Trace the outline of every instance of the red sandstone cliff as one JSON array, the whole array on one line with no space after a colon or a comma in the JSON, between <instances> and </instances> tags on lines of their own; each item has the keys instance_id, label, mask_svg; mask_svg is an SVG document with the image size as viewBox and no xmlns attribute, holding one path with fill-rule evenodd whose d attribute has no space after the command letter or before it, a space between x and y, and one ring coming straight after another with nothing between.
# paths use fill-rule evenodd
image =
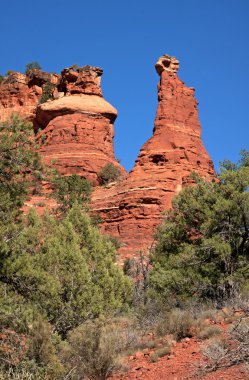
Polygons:
<instances>
[{"instance_id":1,"label":"red sandstone cliff","mask_svg":"<svg viewBox=\"0 0 249 380\"><path fill-rule=\"evenodd\" d=\"M179 63L175 58L165 55L160 58L156 64L156 69L160 77L158 88L158 108L152 137L143 145L134 167L128 176L123 168L115 160L113 145L113 127L117 114L116 109L103 99L100 84L102 72L100 68L88 66L80 68L71 67L62 71L61 75L44 73L39 70L32 70L27 74L13 73L0 84L0 121L6 120L14 112L33 122L40 145L40 153L47 164L57 168L60 172L66 175L76 173L88 179L96 186L92 198L92 209L103 218L102 231L120 239L124 244L120 251L123 257L134 255L137 250L147 250L153 241L154 231L161 219L163 211L170 208L172 198L185 185L191 182L190 174L194 171L209 180L214 177L213 164L202 143L200 125L198 117L197 102L194 96L194 89L186 87L177 75ZM121 181L110 185L106 188L98 186L98 172L109 162L119 166L122 174ZM41 105L39 102L48 82L53 84L50 95L51 99ZM36 200L32 198L28 205L33 205Z\"/></svg>"},{"instance_id":2,"label":"red sandstone cliff","mask_svg":"<svg viewBox=\"0 0 249 380\"><path fill-rule=\"evenodd\" d=\"M31 70L26 75L18 72L12 72L0 83L0 122L6 121L14 113L18 114L26 120L33 121L39 99L43 92L43 87L45 83L49 81L56 85L58 81L59 75L46 73L39 70Z\"/></svg>"},{"instance_id":3,"label":"red sandstone cliff","mask_svg":"<svg viewBox=\"0 0 249 380\"><path fill-rule=\"evenodd\" d=\"M122 166L118 164L115 158L113 146L114 129L113 125L117 115L116 109L103 99L100 84L100 78L103 71L99 68L86 66L76 70L70 69L66 69L62 71L60 83L54 100L38 105L34 122L36 127L42 130L38 135L38 139L41 143L40 152L46 164L51 165L56 168L63 174L67 175L76 173L90 180L94 185L98 184L98 172L108 163L112 163L119 167L123 176L127 174Z\"/></svg>"},{"instance_id":4,"label":"red sandstone cliff","mask_svg":"<svg viewBox=\"0 0 249 380\"><path fill-rule=\"evenodd\" d=\"M212 162L206 151L201 139L201 129L198 117L197 102L194 96L194 89L186 87L177 75L179 63L175 58L165 55L159 59L156 65L156 69L161 78L158 87L158 108L152 137L142 146L134 167L125 181L108 189L99 188L95 190L93 197L93 209L100 214L104 221L103 226L103 231L119 238L126 245L119 251L125 255L134 254L136 250L147 250L153 241L153 235L156 227L160 221L164 210L170 208L172 197L186 184L191 181L190 175L193 171L210 180L215 176Z\"/></svg>"},{"instance_id":5,"label":"red sandstone cliff","mask_svg":"<svg viewBox=\"0 0 249 380\"><path fill-rule=\"evenodd\" d=\"M39 70L31 70L26 74L12 72L0 85L0 121L4 121L10 117L12 113L17 113L26 119L32 121L37 132L37 138L40 144L40 152L46 164L54 167L63 174L68 175L76 173L90 180L94 185L98 184L98 173L108 162L117 165L124 177L127 171L115 160L113 145L114 130L113 125L117 115L117 110L103 98L100 83L101 76L103 72L100 68L88 66L83 67L64 69L60 75L45 73ZM39 105L41 97L45 92L47 83L51 84L50 99Z\"/></svg>"}]
</instances>

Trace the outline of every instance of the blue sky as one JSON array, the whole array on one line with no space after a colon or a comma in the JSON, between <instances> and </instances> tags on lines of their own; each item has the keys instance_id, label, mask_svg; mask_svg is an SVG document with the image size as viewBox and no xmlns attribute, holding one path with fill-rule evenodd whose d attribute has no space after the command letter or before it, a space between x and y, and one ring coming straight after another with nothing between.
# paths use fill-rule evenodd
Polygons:
<instances>
[{"instance_id":1,"label":"blue sky","mask_svg":"<svg viewBox=\"0 0 249 380\"><path fill-rule=\"evenodd\" d=\"M38 61L44 70L59 72L64 68L74 64L99 66L103 68L102 86L104 97L118 109L119 116L115 124L115 153L125 168L130 170L143 143L151 136L157 104L157 88L158 76L155 71L154 65L158 57L166 53L177 57L180 61L179 77L189 86L195 86L204 143L216 166L220 160L227 158L236 161L242 148L249 149L249 21L249 0L243 0L136 0L117 1L111 0L76 0L72 1L58 0L43 1L25 0L1 0L0 34L2 42L1 49L0 74L4 74L8 70L24 71L26 63Z\"/></svg>"}]
</instances>

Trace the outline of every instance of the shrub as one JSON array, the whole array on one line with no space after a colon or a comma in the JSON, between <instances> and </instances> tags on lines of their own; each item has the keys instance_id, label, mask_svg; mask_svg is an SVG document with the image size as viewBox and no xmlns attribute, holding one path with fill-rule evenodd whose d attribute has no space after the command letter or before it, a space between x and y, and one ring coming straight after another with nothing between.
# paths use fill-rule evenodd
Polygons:
<instances>
[{"instance_id":1,"label":"shrub","mask_svg":"<svg viewBox=\"0 0 249 380\"><path fill-rule=\"evenodd\" d=\"M143 348L145 348L152 349L156 347L156 342L157 341L153 340L149 339L151 340L145 340L143 343Z\"/></svg>"},{"instance_id":2,"label":"shrub","mask_svg":"<svg viewBox=\"0 0 249 380\"><path fill-rule=\"evenodd\" d=\"M203 326L202 329L201 327L197 333L197 337L202 340L208 339L215 336L220 334L221 332L220 328L216 326Z\"/></svg>"},{"instance_id":3,"label":"shrub","mask_svg":"<svg viewBox=\"0 0 249 380\"><path fill-rule=\"evenodd\" d=\"M239 321L236 322L226 338L222 340L214 340L210 342L207 346L203 348L203 353L209 363L205 363L202 368L205 372L209 372L214 371L220 368L230 367L237 364L242 363L248 367L249 363L249 318L242 316Z\"/></svg>"},{"instance_id":4,"label":"shrub","mask_svg":"<svg viewBox=\"0 0 249 380\"><path fill-rule=\"evenodd\" d=\"M176 340L181 340L182 338L192 336L191 329L194 323L194 320L192 316L188 311L184 311L179 309L173 309L172 311L165 313L163 317L159 323L157 327L157 332L159 335L163 335L172 334L175 336Z\"/></svg>"},{"instance_id":5,"label":"shrub","mask_svg":"<svg viewBox=\"0 0 249 380\"><path fill-rule=\"evenodd\" d=\"M150 360L152 363L156 363L158 360L158 356L155 352L150 355Z\"/></svg>"},{"instance_id":6,"label":"shrub","mask_svg":"<svg viewBox=\"0 0 249 380\"><path fill-rule=\"evenodd\" d=\"M33 70L37 69L35 70L40 70L42 69L40 65L37 61L33 61L35 62L31 62L27 64L26 65L26 72L25 70L26 74L30 71Z\"/></svg>"},{"instance_id":7,"label":"shrub","mask_svg":"<svg viewBox=\"0 0 249 380\"><path fill-rule=\"evenodd\" d=\"M0 75L0 83L4 80L4 76Z\"/></svg>"},{"instance_id":8,"label":"shrub","mask_svg":"<svg viewBox=\"0 0 249 380\"><path fill-rule=\"evenodd\" d=\"M74 65L70 66L70 70L71 69L75 71L77 71L79 68L80 67L76 64L72 64Z\"/></svg>"},{"instance_id":9,"label":"shrub","mask_svg":"<svg viewBox=\"0 0 249 380\"><path fill-rule=\"evenodd\" d=\"M56 355L56 349L53 340L52 326L44 319L38 318L32 325L31 329L29 345L29 350L28 355L30 359L34 361L41 367L45 369L49 379L61 379L64 369L62 365L59 361Z\"/></svg>"},{"instance_id":10,"label":"shrub","mask_svg":"<svg viewBox=\"0 0 249 380\"><path fill-rule=\"evenodd\" d=\"M158 357L162 357L170 354L171 352L171 347L168 345L165 346L157 350L156 351L156 352L158 356Z\"/></svg>"},{"instance_id":11,"label":"shrub","mask_svg":"<svg viewBox=\"0 0 249 380\"><path fill-rule=\"evenodd\" d=\"M7 70L6 75L7 76L9 76L15 71L11 70Z\"/></svg>"},{"instance_id":12,"label":"shrub","mask_svg":"<svg viewBox=\"0 0 249 380\"><path fill-rule=\"evenodd\" d=\"M69 344L61 353L62 359L70 374L69 379L73 380L80 378L77 376L85 376L92 380L103 380L112 374L115 370L119 368L119 364L118 357L124 348L125 344L122 334L119 330L114 328L113 325L107 325L99 320L94 322L86 322L70 333L68 338Z\"/></svg>"},{"instance_id":13,"label":"shrub","mask_svg":"<svg viewBox=\"0 0 249 380\"><path fill-rule=\"evenodd\" d=\"M37 366L35 362L31 361L25 361L18 367L14 369L15 368L10 368L7 370L0 369L0 380L42 380L47 379L45 371L43 368Z\"/></svg>"},{"instance_id":14,"label":"shrub","mask_svg":"<svg viewBox=\"0 0 249 380\"><path fill-rule=\"evenodd\" d=\"M55 88L55 85L49 81L45 83L43 87L43 92L39 100L39 104L45 103L47 101L51 99L53 99L53 92Z\"/></svg>"},{"instance_id":15,"label":"shrub","mask_svg":"<svg viewBox=\"0 0 249 380\"><path fill-rule=\"evenodd\" d=\"M116 181L120 178L121 174L121 172L119 168L111 163L108 163L102 168L98 175L98 176L100 179L102 184L105 185L111 182Z\"/></svg>"},{"instance_id":16,"label":"shrub","mask_svg":"<svg viewBox=\"0 0 249 380\"><path fill-rule=\"evenodd\" d=\"M215 339L210 342L207 346L202 349L202 351L204 355L208 360L208 364L205 364L202 369L206 372L213 371L219 368L219 366L223 366L224 362L224 358L227 356L228 350L226 344L223 340L219 340Z\"/></svg>"},{"instance_id":17,"label":"shrub","mask_svg":"<svg viewBox=\"0 0 249 380\"><path fill-rule=\"evenodd\" d=\"M0 356L1 360L0 365L2 369L7 370L11 368L15 368L25 357L27 352L27 336L23 334L19 334L15 331L10 329L2 329L0 336Z\"/></svg>"}]
</instances>

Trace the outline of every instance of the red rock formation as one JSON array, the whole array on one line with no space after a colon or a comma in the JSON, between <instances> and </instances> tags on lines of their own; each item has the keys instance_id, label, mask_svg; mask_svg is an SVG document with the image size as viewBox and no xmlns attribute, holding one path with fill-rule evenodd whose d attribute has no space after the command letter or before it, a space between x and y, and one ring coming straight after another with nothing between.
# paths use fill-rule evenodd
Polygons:
<instances>
[{"instance_id":1,"label":"red rock formation","mask_svg":"<svg viewBox=\"0 0 249 380\"><path fill-rule=\"evenodd\" d=\"M197 102L194 96L194 89L186 87L176 74L180 63L174 58L166 55L159 59L156 65L156 69L161 78L158 87L158 108L152 137L143 146L134 167L126 180L108 189L99 188L95 190L93 198L93 209L100 214L104 221L103 226L103 231L119 238L126 245L119 251L124 255L134 254L138 250L147 250L153 242L153 235L156 227L160 221L163 211L170 208L172 197L186 184L191 181L190 174L194 171L210 180L214 177L213 164L202 143L200 125L198 117Z\"/></svg>"},{"instance_id":2,"label":"red rock formation","mask_svg":"<svg viewBox=\"0 0 249 380\"><path fill-rule=\"evenodd\" d=\"M6 121L14 113L18 114L26 120L33 121L39 99L43 92L43 87L46 82L49 81L55 84L58 82L58 75L50 74L37 70L32 70L27 73L27 75L16 72L12 72L0 83L0 122Z\"/></svg>"},{"instance_id":3,"label":"red rock formation","mask_svg":"<svg viewBox=\"0 0 249 380\"><path fill-rule=\"evenodd\" d=\"M113 124L117 115L116 109L103 99L100 84L100 77L103 71L99 68L87 66L76 69L66 69L62 71L61 79L54 97L57 99L38 105L36 115L35 122L36 129L43 129L37 136L40 143L40 152L46 164L51 165L56 168L63 174L68 175L76 173L88 179L95 185L99 183L98 174L103 167L108 163L112 163L120 168L121 173L125 176L126 172L122 166L118 164L115 158L113 146L113 141L114 133Z\"/></svg>"},{"instance_id":4,"label":"red rock formation","mask_svg":"<svg viewBox=\"0 0 249 380\"><path fill-rule=\"evenodd\" d=\"M79 94L85 94L102 96L102 92L100 86L101 76L103 72L102 68L89 66L85 66L81 68L76 68L72 67L68 69L64 69L61 74L62 78L61 83L58 90L62 91L68 95Z\"/></svg>"},{"instance_id":5,"label":"red rock formation","mask_svg":"<svg viewBox=\"0 0 249 380\"><path fill-rule=\"evenodd\" d=\"M92 203L93 209L103 217L102 231L118 238L126 244L120 251L122 256L133 255L138 250L147 250L153 241L155 228L161 220L162 212L171 207L171 199L185 185L192 182L190 175L193 170L209 180L214 177L213 164L204 147L202 141L196 101L193 88L187 88L177 75L179 63L175 58L165 55L160 58L156 64L156 69L161 78L158 87L158 108L152 137L142 147L133 169L128 178L124 169L116 162L113 147L113 124L117 115L116 109L103 99L100 84L102 72L100 68L88 66L64 69L60 75L45 73L39 70L32 70L25 75L18 73L13 73L0 84L0 120L6 120L14 111L33 121L40 147L40 151L46 163L55 167L62 173L66 175L77 173L91 180L94 185L98 185L98 173L108 162L120 167L122 177L120 183L110 184L108 188L98 187L94 191ZM48 82L54 85L49 95L52 99L42 104L38 104ZM30 199L30 205L38 201Z\"/></svg>"}]
</instances>

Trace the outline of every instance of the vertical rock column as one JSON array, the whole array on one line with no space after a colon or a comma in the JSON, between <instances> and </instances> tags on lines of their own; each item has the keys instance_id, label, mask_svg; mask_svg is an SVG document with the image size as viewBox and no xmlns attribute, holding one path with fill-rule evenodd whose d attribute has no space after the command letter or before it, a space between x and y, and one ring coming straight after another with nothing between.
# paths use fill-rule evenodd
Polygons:
<instances>
[{"instance_id":1,"label":"vertical rock column","mask_svg":"<svg viewBox=\"0 0 249 380\"><path fill-rule=\"evenodd\" d=\"M119 238L125 244L120 251L123 257L133 255L140 250L148 250L153 241L153 236L155 232L155 228L161 220L163 211L170 208L173 196L182 189L184 185L193 183L190 175L193 171L210 181L214 176L213 164L202 142L200 124L198 117L197 102L194 96L194 89L186 87L182 81L178 78L177 73L179 66L179 62L176 58L165 55L158 60L155 66L160 78L158 86L158 107L154 126L153 135L142 147L134 167L125 181L109 189L96 189L93 200L93 207L101 216L104 221L102 230Z\"/></svg>"}]
</instances>

